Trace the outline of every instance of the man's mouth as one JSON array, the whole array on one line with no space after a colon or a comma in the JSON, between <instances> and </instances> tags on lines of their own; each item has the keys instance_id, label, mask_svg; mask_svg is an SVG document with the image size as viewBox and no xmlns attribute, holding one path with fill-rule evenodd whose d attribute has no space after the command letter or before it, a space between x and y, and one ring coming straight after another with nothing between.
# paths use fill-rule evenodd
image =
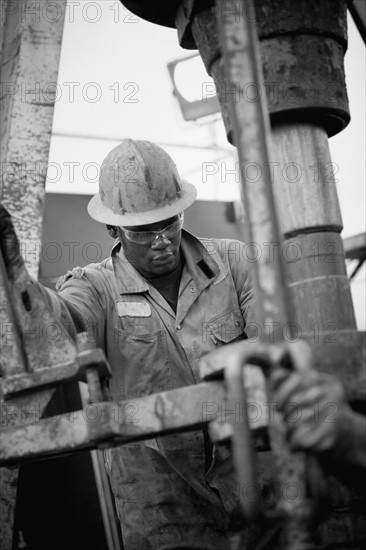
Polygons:
<instances>
[{"instance_id":1,"label":"man's mouth","mask_svg":"<svg viewBox=\"0 0 366 550\"><path fill-rule=\"evenodd\" d=\"M170 253L166 253L158 255L153 258L153 261L157 262L161 262L166 261L172 257L173 255L173 253L171 251Z\"/></svg>"}]
</instances>

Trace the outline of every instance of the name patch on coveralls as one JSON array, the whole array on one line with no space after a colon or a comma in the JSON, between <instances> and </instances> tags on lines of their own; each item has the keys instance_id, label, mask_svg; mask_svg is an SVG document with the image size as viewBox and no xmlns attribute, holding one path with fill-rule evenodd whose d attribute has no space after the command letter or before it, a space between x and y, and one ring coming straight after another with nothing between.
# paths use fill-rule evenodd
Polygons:
<instances>
[{"instance_id":1,"label":"name patch on coveralls","mask_svg":"<svg viewBox=\"0 0 366 550\"><path fill-rule=\"evenodd\" d=\"M131 302L117 301L116 308L117 306L117 313L119 317L129 316L130 317L147 317L151 316L151 308L149 303L143 302Z\"/></svg>"}]
</instances>

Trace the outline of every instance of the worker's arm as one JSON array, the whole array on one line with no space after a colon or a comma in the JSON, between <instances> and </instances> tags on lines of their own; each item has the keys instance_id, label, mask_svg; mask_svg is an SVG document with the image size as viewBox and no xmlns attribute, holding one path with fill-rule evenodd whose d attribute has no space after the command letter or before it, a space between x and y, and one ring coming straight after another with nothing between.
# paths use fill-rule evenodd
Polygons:
<instances>
[{"instance_id":1,"label":"worker's arm","mask_svg":"<svg viewBox=\"0 0 366 550\"><path fill-rule=\"evenodd\" d=\"M239 241L227 240L226 243L226 253L230 271L234 282L242 315L247 327L250 326L256 335L258 331L258 325L255 316L255 312L254 297L252 285L251 270L252 265L248 260L248 255L245 246L245 244Z\"/></svg>"},{"instance_id":2,"label":"worker's arm","mask_svg":"<svg viewBox=\"0 0 366 550\"><path fill-rule=\"evenodd\" d=\"M283 414L287 429L288 439L292 449L315 453L326 470L348 483L358 486L364 484L364 477L366 470L366 417L353 411L347 402L340 382L333 376L318 372L313 369L306 369L299 371L291 372L280 370L272 374L272 379L275 401Z\"/></svg>"},{"instance_id":3,"label":"worker's arm","mask_svg":"<svg viewBox=\"0 0 366 550\"><path fill-rule=\"evenodd\" d=\"M42 291L45 301L53 312L55 316L67 329L73 337L77 332L86 331L93 332L99 346L103 344L104 326L104 312L101 298L94 284L86 275L84 269L77 268L63 278L64 282L60 287L61 293L57 294L34 281ZM24 269L24 262L20 252L19 242L10 215L6 209L0 204L0 245L5 267L9 280L14 282L21 274Z\"/></svg>"}]
</instances>

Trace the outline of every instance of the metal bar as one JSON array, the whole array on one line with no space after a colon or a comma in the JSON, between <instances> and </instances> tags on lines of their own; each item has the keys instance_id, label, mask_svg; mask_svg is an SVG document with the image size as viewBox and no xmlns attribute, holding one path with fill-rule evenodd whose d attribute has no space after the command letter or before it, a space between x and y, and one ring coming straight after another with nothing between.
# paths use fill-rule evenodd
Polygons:
<instances>
[{"instance_id":1,"label":"metal bar","mask_svg":"<svg viewBox=\"0 0 366 550\"><path fill-rule=\"evenodd\" d=\"M283 256L287 261L287 277L292 303L297 332L310 332L316 323L323 331L331 322L338 332L342 330L357 330L350 287L345 266L345 260L341 237L342 221L334 174L337 165L332 163L326 130L312 123L298 122L290 122L274 124L272 130L272 140L273 154L278 165L280 177L276 178L274 189L277 202L281 231L285 238L282 250ZM291 179L284 175L285 167L297 166L295 178ZM296 249L296 261L292 254Z\"/></svg>"},{"instance_id":2,"label":"metal bar","mask_svg":"<svg viewBox=\"0 0 366 550\"><path fill-rule=\"evenodd\" d=\"M10 292L8 279L2 255L0 250L0 307L1 349L0 372L2 377L6 375L9 371L14 375L26 372L27 368L27 359L22 346L22 342L18 324L15 322L16 316L13 305L10 298Z\"/></svg>"},{"instance_id":3,"label":"metal bar","mask_svg":"<svg viewBox=\"0 0 366 550\"><path fill-rule=\"evenodd\" d=\"M240 92L238 101L230 94L229 105L233 128L234 143L238 148L239 166L244 167L251 163L260 168L260 177L255 181L248 179L246 170L241 174L242 194L245 200L248 230L251 240L261 247L262 254L260 259L252 265L254 291L257 303L257 320L263 327L269 327L270 331L264 332L267 343L283 341L285 328L293 338L290 309L291 298L285 279L285 268L281 253L282 243L276 211L270 168L270 126L256 28L256 17L254 3L245 1L237 2L230 0L222 3L216 0L216 8L228 88ZM313 535L309 528L312 514L310 501L308 497L307 462L305 455L291 453L279 434L279 427L277 422L271 429L271 442L282 441L275 450L280 485L290 480L296 484L301 495L293 512L286 507L280 498L277 504L277 511L284 516L281 547L287 550L309 550L316 547ZM257 92L256 98L251 101L246 98L244 87L249 82Z\"/></svg>"},{"instance_id":4,"label":"metal bar","mask_svg":"<svg viewBox=\"0 0 366 550\"><path fill-rule=\"evenodd\" d=\"M247 230L250 240L261 247L261 258L253 264L253 283L257 309L257 322L270 329L263 332L268 341L273 342L283 340L283 329L290 321L290 297L285 282L285 271L281 254L281 240L276 215L275 203L272 187L270 167L269 144L270 129L261 70L261 64L258 49L255 24L250 23L255 21L254 4L248 3L245 9L246 17L243 16L241 3L233 1L216 3L222 46L227 74L228 90L238 90L239 101L235 101L233 94L229 94L235 144L238 150L239 166L244 167L251 163L260 168L260 177L254 181L246 177L247 171L241 174L241 182L247 217ZM257 98L252 101L245 100L244 86L250 82L257 91Z\"/></svg>"},{"instance_id":5,"label":"metal bar","mask_svg":"<svg viewBox=\"0 0 366 550\"><path fill-rule=\"evenodd\" d=\"M55 96L48 84L57 82L57 77L66 4L66 0L35 2L31 0L7 0L2 7L2 15L0 23L1 37L1 54L0 81L4 83L0 106L1 141L0 148L1 159L0 200L5 202L16 215L17 231L26 256L25 260L32 276L36 278L38 274L39 246L41 239L43 200L52 124ZM0 491L0 549L11 550L13 543L13 526L17 479L17 470L0 469L0 486L10 483L13 491ZM7 373L18 372L24 368L21 359L23 352L13 353L7 348L1 352L7 352ZM50 389L33 394L33 404L51 400L53 393ZM19 406L30 401L28 397L15 400ZM14 328L14 318L0 326ZM48 10L49 18L44 17L39 13L43 9ZM3 311L4 292L2 293L1 306ZM51 14L57 15L56 21ZM0 318L3 322L3 314Z\"/></svg>"},{"instance_id":6,"label":"metal bar","mask_svg":"<svg viewBox=\"0 0 366 550\"><path fill-rule=\"evenodd\" d=\"M72 451L107 447L157 436L201 427L219 416L222 412L221 404L225 403L225 390L222 382L206 382L201 384L181 388L167 392L163 392L134 400L118 402L105 402L86 405L83 410L41 420L29 424L3 429L0 453L0 464L16 463L24 460L62 454ZM7 415L6 404L4 404L2 415L5 420ZM9 417L18 412L9 408Z\"/></svg>"}]
</instances>

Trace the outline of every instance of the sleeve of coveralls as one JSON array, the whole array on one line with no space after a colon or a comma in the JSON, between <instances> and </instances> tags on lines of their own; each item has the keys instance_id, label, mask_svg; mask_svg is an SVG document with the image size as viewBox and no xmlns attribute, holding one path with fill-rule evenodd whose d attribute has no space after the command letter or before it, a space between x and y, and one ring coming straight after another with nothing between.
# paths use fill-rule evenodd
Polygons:
<instances>
[{"instance_id":1,"label":"sleeve of coveralls","mask_svg":"<svg viewBox=\"0 0 366 550\"><path fill-rule=\"evenodd\" d=\"M104 341L105 311L101 294L101 284L97 282L98 277L98 273L94 274L91 270L87 270L80 268L76 268L60 279L56 287L58 292L46 289L47 299L57 319L59 319L71 335L75 337L76 333L84 331L88 331L94 338L98 346L103 347Z\"/></svg>"},{"instance_id":2,"label":"sleeve of coveralls","mask_svg":"<svg viewBox=\"0 0 366 550\"><path fill-rule=\"evenodd\" d=\"M246 252L244 243L235 240L235 254L229 253L228 255L228 259L231 272L235 285L242 315L246 325L255 323L255 310L254 299L251 276L251 264L246 258Z\"/></svg>"}]
</instances>

